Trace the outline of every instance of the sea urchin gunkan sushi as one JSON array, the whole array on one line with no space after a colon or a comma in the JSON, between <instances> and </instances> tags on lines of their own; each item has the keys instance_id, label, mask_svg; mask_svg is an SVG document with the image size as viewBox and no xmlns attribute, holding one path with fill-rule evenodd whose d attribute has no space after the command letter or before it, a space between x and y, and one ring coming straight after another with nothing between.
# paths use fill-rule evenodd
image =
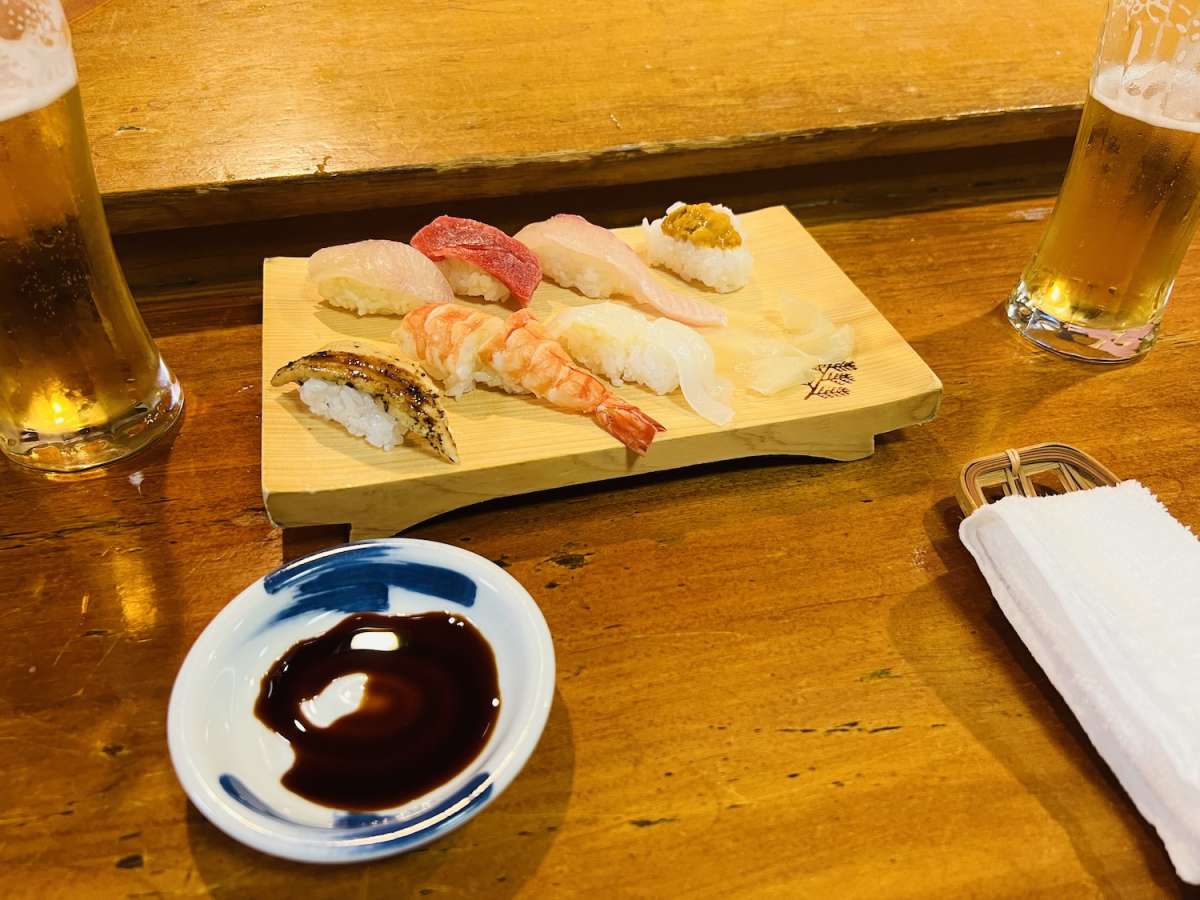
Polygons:
<instances>
[{"instance_id":1,"label":"sea urchin gunkan sushi","mask_svg":"<svg viewBox=\"0 0 1200 900\"><path fill-rule=\"evenodd\" d=\"M642 228L646 243L646 256L652 264L663 266L685 279L701 283L721 293L728 293L742 288L749 282L752 269L752 259L734 213L725 206L706 203L688 204L677 202L668 208L666 215L651 222L643 220Z\"/></svg>"}]
</instances>

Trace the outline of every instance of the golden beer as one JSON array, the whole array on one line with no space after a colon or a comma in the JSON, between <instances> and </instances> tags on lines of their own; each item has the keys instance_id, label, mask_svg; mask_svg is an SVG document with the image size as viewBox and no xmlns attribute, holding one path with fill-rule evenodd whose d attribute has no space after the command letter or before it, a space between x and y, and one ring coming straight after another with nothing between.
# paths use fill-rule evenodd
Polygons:
<instances>
[{"instance_id":1,"label":"golden beer","mask_svg":"<svg viewBox=\"0 0 1200 900\"><path fill-rule=\"evenodd\" d=\"M1195 233L1200 193L1200 82L1196 78L1200 56L1200 19L1170 5L1150 5L1111 0L1088 96L1065 179L1039 248L1008 300L1008 319L1025 337L1046 348L1070 357L1103 362L1123 362L1147 352L1155 341L1180 263Z\"/></svg>"},{"instance_id":2,"label":"golden beer","mask_svg":"<svg viewBox=\"0 0 1200 900\"><path fill-rule=\"evenodd\" d=\"M0 94L0 449L16 461L41 468L69 470L105 463L134 451L168 428L177 416L182 402L179 386L162 361L129 292L112 247L92 168L73 63L48 70L55 77L39 79L36 71L21 85ZM25 53L18 61L38 65L37 54Z\"/></svg>"}]
</instances>

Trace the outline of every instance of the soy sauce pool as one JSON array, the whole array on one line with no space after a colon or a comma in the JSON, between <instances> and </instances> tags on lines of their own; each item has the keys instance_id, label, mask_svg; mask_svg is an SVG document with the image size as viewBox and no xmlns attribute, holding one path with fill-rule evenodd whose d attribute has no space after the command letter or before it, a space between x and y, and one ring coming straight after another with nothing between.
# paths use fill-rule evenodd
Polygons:
<instances>
[{"instance_id":1,"label":"soy sauce pool","mask_svg":"<svg viewBox=\"0 0 1200 900\"><path fill-rule=\"evenodd\" d=\"M500 696L494 652L478 630L463 618L443 613L397 616L367 613L352 615L321 636L296 643L264 675L254 710L258 719L290 742L296 759L281 781L287 789L315 803L342 810L371 811L402 805L451 780L480 754L499 715ZM358 673L367 676L359 708L322 727L308 718L303 707L337 679Z\"/></svg>"}]
</instances>

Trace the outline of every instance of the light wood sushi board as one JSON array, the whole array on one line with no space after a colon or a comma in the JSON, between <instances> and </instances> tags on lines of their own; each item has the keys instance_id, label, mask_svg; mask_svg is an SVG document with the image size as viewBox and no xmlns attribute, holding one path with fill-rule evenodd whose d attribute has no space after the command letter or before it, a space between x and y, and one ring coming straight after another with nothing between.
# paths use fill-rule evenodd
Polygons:
<instances>
[{"instance_id":1,"label":"light wood sushi board","mask_svg":"<svg viewBox=\"0 0 1200 900\"><path fill-rule=\"evenodd\" d=\"M732 402L737 415L729 426L717 427L694 415L678 393L662 397L633 384L617 390L667 427L643 458L634 456L586 417L566 413L534 399L482 389L446 403L462 462L446 464L415 439L386 453L307 411L293 386L273 388L269 379L278 366L343 337L387 341L399 320L386 316L362 317L323 305L305 280L305 259L271 258L264 263L262 475L266 511L278 526L350 524L352 539L390 535L443 512L498 497L721 460L781 453L852 461L872 454L875 435L933 419L943 391L938 378L784 207L774 207L739 216L755 265L751 285L731 295L703 294L732 313L758 314L774 304L780 288L819 304L836 323L851 323L856 334L853 368L831 369L820 383L791 389L769 398L737 389ZM535 295L532 308L541 315L554 303L577 304L594 302L544 281ZM640 228L616 229L616 233L640 251ZM694 290L663 274L676 288Z\"/></svg>"}]
</instances>

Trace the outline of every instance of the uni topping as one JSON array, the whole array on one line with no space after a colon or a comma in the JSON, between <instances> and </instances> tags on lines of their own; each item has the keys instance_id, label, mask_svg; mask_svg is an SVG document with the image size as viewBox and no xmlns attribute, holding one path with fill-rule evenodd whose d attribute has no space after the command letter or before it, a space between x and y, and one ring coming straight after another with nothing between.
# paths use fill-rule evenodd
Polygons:
<instances>
[{"instance_id":1,"label":"uni topping","mask_svg":"<svg viewBox=\"0 0 1200 900\"><path fill-rule=\"evenodd\" d=\"M706 202L680 206L668 214L663 221L661 227L663 233L679 240L687 241L696 246L729 249L739 247L742 243L742 239L728 214Z\"/></svg>"}]
</instances>

